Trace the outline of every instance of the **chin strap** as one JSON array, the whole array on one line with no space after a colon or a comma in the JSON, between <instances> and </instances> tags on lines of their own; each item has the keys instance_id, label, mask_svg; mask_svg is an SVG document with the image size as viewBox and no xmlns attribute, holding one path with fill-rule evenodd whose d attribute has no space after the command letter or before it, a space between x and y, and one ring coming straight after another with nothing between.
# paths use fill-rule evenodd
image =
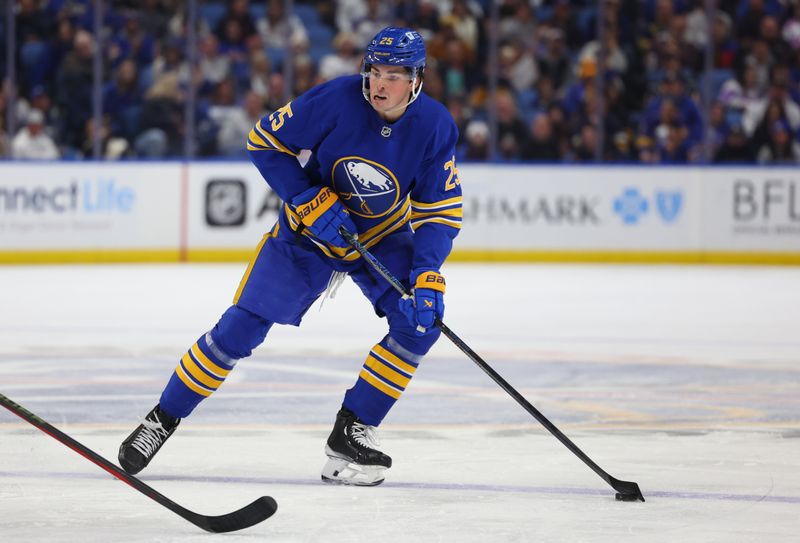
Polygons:
<instances>
[{"instance_id":1,"label":"chin strap","mask_svg":"<svg viewBox=\"0 0 800 543\"><path fill-rule=\"evenodd\" d=\"M416 72L412 80L412 88L414 89L411 93L410 98L406 104L399 105L384 111L387 113L401 109L406 108L417 99L421 92L424 83L424 79L420 79L418 87L417 84L417 77ZM367 76L362 73L362 94L367 102L372 106L369 94L369 88L367 84Z\"/></svg>"}]
</instances>

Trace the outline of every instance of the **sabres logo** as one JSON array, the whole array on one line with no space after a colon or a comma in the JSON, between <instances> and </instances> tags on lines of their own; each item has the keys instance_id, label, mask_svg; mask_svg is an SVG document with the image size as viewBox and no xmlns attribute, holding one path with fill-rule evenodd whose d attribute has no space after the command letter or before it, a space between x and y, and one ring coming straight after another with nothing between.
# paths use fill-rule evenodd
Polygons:
<instances>
[{"instance_id":1,"label":"sabres logo","mask_svg":"<svg viewBox=\"0 0 800 543\"><path fill-rule=\"evenodd\" d=\"M335 189L341 200L350 212L359 216L373 218L382 216L389 212L396 204L399 198L398 183L396 177L390 170L379 163L355 156L348 156L337 160L332 169L332 177Z\"/></svg>"}]
</instances>

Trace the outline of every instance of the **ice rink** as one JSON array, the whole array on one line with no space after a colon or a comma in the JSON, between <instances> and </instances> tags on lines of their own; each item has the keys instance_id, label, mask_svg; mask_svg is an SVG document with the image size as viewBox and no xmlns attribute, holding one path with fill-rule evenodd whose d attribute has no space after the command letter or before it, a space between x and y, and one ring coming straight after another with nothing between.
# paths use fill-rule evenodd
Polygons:
<instances>
[{"instance_id":1,"label":"ice rink","mask_svg":"<svg viewBox=\"0 0 800 543\"><path fill-rule=\"evenodd\" d=\"M333 487L319 482L324 443L345 390L353 383L369 349L386 331L350 281L320 311L315 303L301 328L276 327L250 360L241 361L222 388L185 421L140 478L184 507L205 514L224 514L266 494L279 502L277 515L252 528L227 535L208 535L116 479L48 436L0 408L0 539L3 543L112 541L427 542L795 542L800 534L800 268L561 265L451 265L444 270L448 280L446 323L601 467L617 478L639 482L647 503L616 503L614 491L443 337L424 361L406 393L381 427L382 447L395 461L384 484L374 488ZM0 391L115 463L118 445L156 402L180 355L227 309L245 265L185 265L0 267Z\"/></svg>"}]
</instances>

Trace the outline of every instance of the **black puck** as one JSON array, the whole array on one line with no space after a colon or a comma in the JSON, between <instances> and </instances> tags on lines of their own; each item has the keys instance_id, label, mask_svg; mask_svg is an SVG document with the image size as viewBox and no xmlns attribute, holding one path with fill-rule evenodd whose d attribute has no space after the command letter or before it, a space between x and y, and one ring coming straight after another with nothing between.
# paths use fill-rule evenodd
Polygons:
<instances>
[{"instance_id":1,"label":"black puck","mask_svg":"<svg viewBox=\"0 0 800 543\"><path fill-rule=\"evenodd\" d=\"M638 496L634 494L628 494L616 493L615 497L617 501L633 502L638 500Z\"/></svg>"}]
</instances>

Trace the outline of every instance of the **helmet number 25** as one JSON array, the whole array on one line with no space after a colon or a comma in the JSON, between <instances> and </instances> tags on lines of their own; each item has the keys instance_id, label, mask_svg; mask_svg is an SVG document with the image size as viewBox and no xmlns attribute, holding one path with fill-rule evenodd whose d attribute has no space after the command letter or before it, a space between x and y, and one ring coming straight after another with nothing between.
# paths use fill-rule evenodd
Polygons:
<instances>
[{"instance_id":1,"label":"helmet number 25","mask_svg":"<svg viewBox=\"0 0 800 543\"><path fill-rule=\"evenodd\" d=\"M392 45L393 43L394 38L390 37L384 37L380 40L378 45Z\"/></svg>"},{"instance_id":2,"label":"helmet number 25","mask_svg":"<svg viewBox=\"0 0 800 543\"><path fill-rule=\"evenodd\" d=\"M451 160L447 161L444 165L443 169L449 172L449 174L445 182L445 190L448 191L456 187L455 186L460 184L460 180L458 176L458 169L455 164L455 157L453 156Z\"/></svg>"}]
</instances>

